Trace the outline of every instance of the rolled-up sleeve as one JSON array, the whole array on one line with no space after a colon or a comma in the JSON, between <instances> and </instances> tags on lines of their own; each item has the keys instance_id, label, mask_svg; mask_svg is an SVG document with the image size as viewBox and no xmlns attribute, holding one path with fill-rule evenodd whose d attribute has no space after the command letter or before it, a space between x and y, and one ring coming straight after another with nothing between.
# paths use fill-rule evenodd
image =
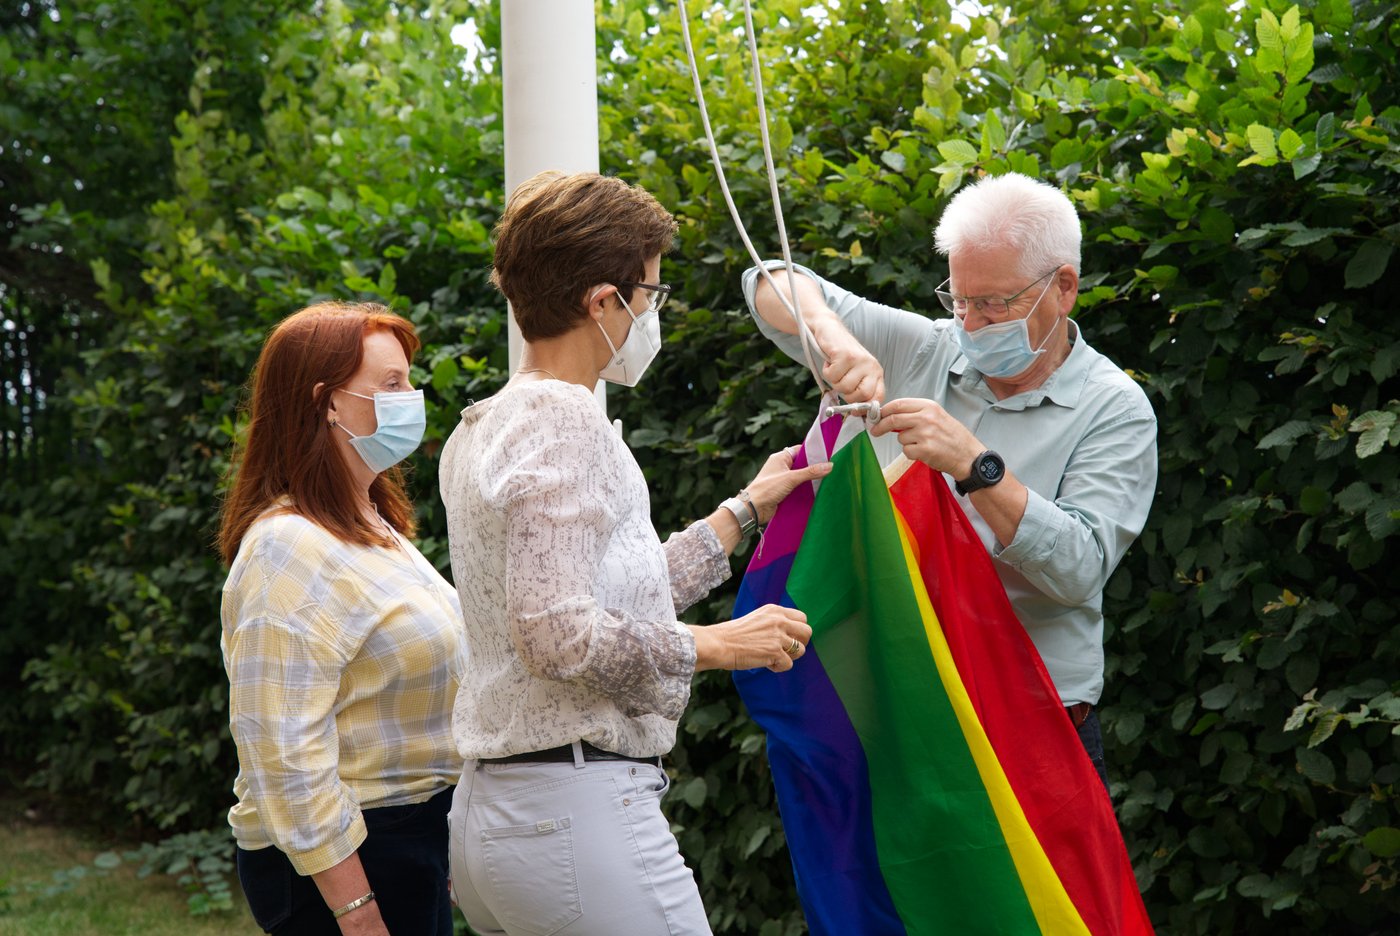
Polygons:
<instances>
[{"instance_id":1,"label":"rolled-up sleeve","mask_svg":"<svg viewBox=\"0 0 1400 936\"><path fill-rule=\"evenodd\" d=\"M677 720L687 703L695 664L694 638L678 620L647 621L617 609L602 608L593 596L593 585L616 520L609 512L603 491L622 483L601 435L583 410L576 413L554 412L550 420L525 424L513 447L520 454L504 484L507 549L507 615L513 643L526 668L535 676L560 681L575 681L612 700L627 715L654 714ZM592 406L592 401L580 396L569 405Z\"/></svg>"},{"instance_id":2,"label":"rolled-up sleeve","mask_svg":"<svg viewBox=\"0 0 1400 936\"><path fill-rule=\"evenodd\" d=\"M993 548L993 557L1017 570L1049 598L1068 606L1083 604L1102 591L1121 558L1143 528L1151 504L1157 476L1155 415L1144 405L1089 432L1073 452L1054 502L1029 489L1025 512L1011 544Z\"/></svg>"},{"instance_id":3,"label":"rolled-up sleeve","mask_svg":"<svg viewBox=\"0 0 1400 936\"><path fill-rule=\"evenodd\" d=\"M867 300L823 278L807 267L793 263L792 270L797 274L806 275L819 285L826 304L856 340L879 361L886 372L898 372L911 366L931 336L931 321L918 314ZM754 303L760 271L757 266L742 273L741 285L750 313L764 336L795 361L805 363L801 342L797 336L780 332L758 314ZM785 266L781 260L769 260L763 264L781 285L787 275Z\"/></svg>"},{"instance_id":4,"label":"rolled-up sleeve","mask_svg":"<svg viewBox=\"0 0 1400 936\"><path fill-rule=\"evenodd\" d=\"M338 775L339 741L334 713L344 662L336 651L291 623L255 615L238 622L227 641L226 663L230 680L230 722L250 800L270 841L286 854L299 874L310 875L331 868L354 853L367 835L360 807Z\"/></svg>"}]
</instances>

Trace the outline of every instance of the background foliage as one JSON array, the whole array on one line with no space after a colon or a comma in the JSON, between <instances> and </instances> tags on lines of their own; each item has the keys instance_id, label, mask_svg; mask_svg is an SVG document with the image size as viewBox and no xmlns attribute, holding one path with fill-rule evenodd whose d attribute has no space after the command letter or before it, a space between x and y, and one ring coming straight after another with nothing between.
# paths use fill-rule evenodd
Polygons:
<instances>
[{"instance_id":1,"label":"background foliage","mask_svg":"<svg viewBox=\"0 0 1400 936\"><path fill-rule=\"evenodd\" d=\"M1400 836L1400 637L1392 612L1400 510L1400 328L1385 297L1396 295L1400 206L1397 23L1390 6L1370 0L996 3L969 17L938 3L765 0L756 11L788 226L798 257L860 293L928 313L942 272L928 235L949 195L979 174L1018 170L1061 184L1082 210L1087 246L1078 321L1093 343L1140 379L1159 415L1161 483L1148 528L1108 587L1108 687L1102 706L1118 812L1152 916L1162 933L1374 933L1394 928ZM209 545L242 385L268 326L316 297L379 298L414 319L427 341L418 376L429 396L429 441L414 463L427 555L446 567L442 514L434 489L437 450L463 402L499 387L506 362L501 303L486 285L490 228L502 206L498 8L478 1L213 2L27 0L0 12L0 309L5 405L0 410L0 680L0 720L11 778L85 796L89 806L154 834L218 826L234 769L217 641L220 568ZM737 274L747 264L707 164L674 7L644 0L598 3L602 167L652 189L683 221L678 251L662 267L677 291L663 356L640 389L610 399L655 490L655 523L664 532L707 512L809 423L814 401L801 369L770 351L742 311ZM683 723L670 810L719 932L802 932L759 736L722 676L705 676ZM774 252L737 3L692 4L702 77L737 201L763 248ZM448 31L470 17L481 39L470 69ZM724 617L733 589L716 594L697 619Z\"/></svg>"}]
</instances>

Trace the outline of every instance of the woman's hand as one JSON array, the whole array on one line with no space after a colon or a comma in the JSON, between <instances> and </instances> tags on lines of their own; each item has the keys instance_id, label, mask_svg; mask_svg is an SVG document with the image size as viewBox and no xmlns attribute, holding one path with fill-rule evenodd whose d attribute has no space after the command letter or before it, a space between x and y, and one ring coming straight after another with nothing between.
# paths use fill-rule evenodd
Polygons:
<instances>
[{"instance_id":1,"label":"woman's hand","mask_svg":"<svg viewBox=\"0 0 1400 936\"><path fill-rule=\"evenodd\" d=\"M801 446L793 446L781 450L768 458L760 471L745 488L758 515L759 524L765 524L771 520L779 504L800 484L823 477L831 471L831 462L826 462L796 470L792 468L794 458Z\"/></svg>"},{"instance_id":2,"label":"woman's hand","mask_svg":"<svg viewBox=\"0 0 1400 936\"><path fill-rule=\"evenodd\" d=\"M787 671L803 653L812 633L804 613L795 609L770 604L762 606L735 620L707 626L690 626L696 640L697 656L696 670L717 669L737 670L765 667L775 672Z\"/></svg>"}]
</instances>

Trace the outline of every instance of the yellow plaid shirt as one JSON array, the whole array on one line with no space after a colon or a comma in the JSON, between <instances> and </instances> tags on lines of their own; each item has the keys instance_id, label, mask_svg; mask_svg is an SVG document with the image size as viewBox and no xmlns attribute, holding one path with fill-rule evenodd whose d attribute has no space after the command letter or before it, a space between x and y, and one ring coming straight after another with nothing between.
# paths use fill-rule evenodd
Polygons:
<instances>
[{"instance_id":1,"label":"yellow plaid shirt","mask_svg":"<svg viewBox=\"0 0 1400 936\"><path fill-rule=\"evenodd\" d=\"M230 683L230 723L240 762L229 819L239 845L248 851L275 845L286 853L300 874L310 875L331 867L353 854L367 836L361 809L422 802L456 782L463 765L451 737L451 716L466 654L457 593L410 542L400 537L400 549L348 544L306 518L291 513L261 517L246 533L223 590L221 646Z\"/></svg>"}]
</instances>

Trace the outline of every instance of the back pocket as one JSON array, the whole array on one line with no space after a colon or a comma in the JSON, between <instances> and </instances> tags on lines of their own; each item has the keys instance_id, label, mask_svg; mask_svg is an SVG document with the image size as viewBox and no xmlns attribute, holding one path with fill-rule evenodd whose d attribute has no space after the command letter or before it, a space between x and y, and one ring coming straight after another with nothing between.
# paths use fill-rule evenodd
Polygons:
<instances>
[{"instance_id":1,"label":"back pocket","mask_svg":"<svg viewBox=\"0 0 1400 936\"><path fill-rule=\"evenodd\" d=\"M572 840L571 819L565 817L538 821L532 824L481 830L482 856L493 898L491 910L507 930L539 936L551 936L580 917L582 913Z\"/></svg>"}]
</instances>

